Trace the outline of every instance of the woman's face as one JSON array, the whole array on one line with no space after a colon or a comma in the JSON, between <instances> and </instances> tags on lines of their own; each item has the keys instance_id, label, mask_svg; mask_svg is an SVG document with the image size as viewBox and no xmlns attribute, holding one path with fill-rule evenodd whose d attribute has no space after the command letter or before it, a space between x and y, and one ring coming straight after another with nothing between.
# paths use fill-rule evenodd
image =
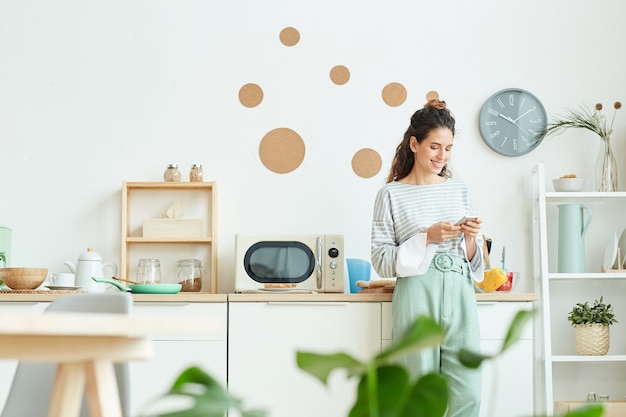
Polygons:
<instances>
[{"instance_id":1,"label":"woman's face","mask_svg":"<svg viewBox=\"0 0 626 417\"><path fill-rule=\"evenodd\" d=\"M454 138L451 130L447 128L438 128L431 131L427 137L420 144L415 137L411 137L410 141L411 149L414 153L415 160L414 163L414 168L424 174L433 174L438 175L449 160L450 159Z\"/></svg>"}]
</instances>

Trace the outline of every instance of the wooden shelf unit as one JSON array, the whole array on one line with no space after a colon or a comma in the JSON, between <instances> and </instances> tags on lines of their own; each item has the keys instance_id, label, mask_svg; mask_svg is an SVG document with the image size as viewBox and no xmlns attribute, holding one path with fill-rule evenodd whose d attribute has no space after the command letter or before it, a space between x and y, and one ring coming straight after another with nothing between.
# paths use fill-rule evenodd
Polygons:
<instances>
[{"instance_id":1,"label":"wooden shelf unit","mask_svg":"<svg viewBox=\"0 0 626 417\"><path fill-rule=\"evenodd\" d=\"M548 192L545 188L546 181L543 164L539 163L531 172L531 185L533 228L533 252L536 289L540 296L539 311L535 323L535 374L535 401L538 406L535 413L543 415L553 415L556 402L583 400L587 391L612 390L610 398L621 397L622 391L626 386L622 378L611 376L626 369L626 351L621 342L624 338L624 332L615 326L611 327L611 348L608 354L601 356L585 356L574 353L568 342L574 343L573 331L567 335L563 333L564 328L570 328L572 324L567 321L567 313L574 303L583 301L579 293L586 293L589 302L603 294L610 296L612 300L620 300L624 297L623 284L626 279L626 270L601 271L595 264L589 265L587 272L575 273L560 273L554 271L558 252L557 236L548 232L549 227L556 228L553 216L549 217L549 207L555 208L560 203L576 203L594 205L594 227L601 231L614 227L613 223L605 224L603 214L612 207L619 207L626 204L626 192ZM606 242L591 239L588 233L585 238L588 251Z\"/></svg>"},{"instance_id":2,"label":"wooden shelf unit","mask_svg":"<svg viewBox=\"0 0 626 417\"><path fill-rule=\"evenodd\" d=\"M217 194L215 181L207 182L131 182L123 181L122 188L121 241L121 279L134 279L131 273L136 263L134 254L139 252L148 253L152 251L169 255L178 255L179 259L200 258L203 268L203 279L202 292L217 294L217 251L216 242L217 220L216 210L217 206ZM143 237L141 224L144 219L149 217L156 218L180 197L192 203L197 202L202 204L191 204L194 214L203 219L203 235L198 237ZM171 262L165 266L162 260L161 265L164 282L175 282L171 272L175 269ZM145 202L138 201L142 196ZM149 199L151 204L145 204ZM139 214L143 210L144 216ZM193 252L191 256L186 254Z\"/></svg>"}]
</instances>

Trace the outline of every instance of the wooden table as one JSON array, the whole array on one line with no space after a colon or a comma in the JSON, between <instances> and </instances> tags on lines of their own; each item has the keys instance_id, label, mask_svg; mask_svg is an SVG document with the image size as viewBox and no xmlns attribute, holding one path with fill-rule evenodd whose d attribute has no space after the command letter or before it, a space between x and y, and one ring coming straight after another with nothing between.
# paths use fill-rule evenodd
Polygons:
<instances>
[{"instance_id":1,"label":"wooden table","mask_svg":"<svg viewBox=\"0 0 626 417\"><path fill-rule=\"evenodd\" d=\"M48 416L67 417L79 416L83 394L85 387L92 417L122 417L113 363L149 359L153 354L153 347L150 335L157 333L197 333L215 329L217 325L211 318L188 320L151 317L136 317L119 314L64 313L48 312L44 314L4 314L0 323L0 358L34 361L57 362L58 366Z\"/></svg>"}]
</instances>

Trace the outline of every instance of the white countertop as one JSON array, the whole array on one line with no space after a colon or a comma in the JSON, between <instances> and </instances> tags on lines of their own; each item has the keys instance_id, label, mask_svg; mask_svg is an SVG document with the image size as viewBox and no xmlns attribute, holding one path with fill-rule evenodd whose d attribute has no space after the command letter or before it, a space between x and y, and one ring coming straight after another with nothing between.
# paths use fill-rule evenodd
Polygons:
<instances>
[{"instance_id":1,"label":"white countertop","mask_svg":"<svg viewBox=\"0 0 626 417\"><path fill-rule=\"evenodd\" d=\"M198 292L182 292L178 294L133 294L133 299L138 302L201 302L205 303L210 302L226 302L228 294L214 294ZM4 292L0 293L0 302L49 302L66 295L73 294L73 292L40 291L36 293L26 293L18 292L14 293L8 292Z\"/></svg>"},{"instance_id":2,"label":"white countertop","mask_svg":"<svg viewBox=\"0 0 626 417\"><path fill-rule=\"evenodd\" d=\"M239 294L235 293L227 294L214 294L197 292L183 292L185 293L160 295L138 294L133 295L133 299L138 302L189 302L214 303L237 302L258 302L271 301L294 302L380 302L391 301L392 293L342 294L305 294L299 293L261 294ZM530 302L538 300L538 293L498 292L476 294L477 302ZM0 293L0 302L48 302L69 293L54 293L50 291L43 291L38 293L12 293L8 292Z\"/></svg>"},{"instance_id":3,"label":"white countertop","mask_svg":"<svg viewBox=\"0 0 626 417\"><path fill-rule=\"evenodd\" d=\"M250 294L228 294L228 302L235 302L274 301L291 301L295 302L299 301L310 302L371 302L392 301L392 293L343 294L291 294L287 293L273 294ZM486 293L476 294L477 301L482 302L495 302L500 301L504 302L521 301L525 302L538 300L538 294L534 293L496 292L491 293Z\"/></svg>"}]
</instances>

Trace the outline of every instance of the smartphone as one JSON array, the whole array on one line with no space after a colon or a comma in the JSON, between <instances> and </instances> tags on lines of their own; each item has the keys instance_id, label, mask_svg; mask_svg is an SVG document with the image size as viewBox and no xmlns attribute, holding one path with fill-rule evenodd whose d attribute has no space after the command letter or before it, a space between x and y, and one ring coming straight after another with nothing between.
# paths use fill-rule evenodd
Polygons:
<instances>
[{"instance_id":1,"label":"smartphone","mask_svg":"<svg viewBox=\"0 0 626 417\"><path fill-rule=\"evenodd\" d=\"M454 224L456 225L460 225L464 224L468 221L474 221L478 219L478 216L473 216L465 216L463 217Z\"/></svg>"}]
</instances>

